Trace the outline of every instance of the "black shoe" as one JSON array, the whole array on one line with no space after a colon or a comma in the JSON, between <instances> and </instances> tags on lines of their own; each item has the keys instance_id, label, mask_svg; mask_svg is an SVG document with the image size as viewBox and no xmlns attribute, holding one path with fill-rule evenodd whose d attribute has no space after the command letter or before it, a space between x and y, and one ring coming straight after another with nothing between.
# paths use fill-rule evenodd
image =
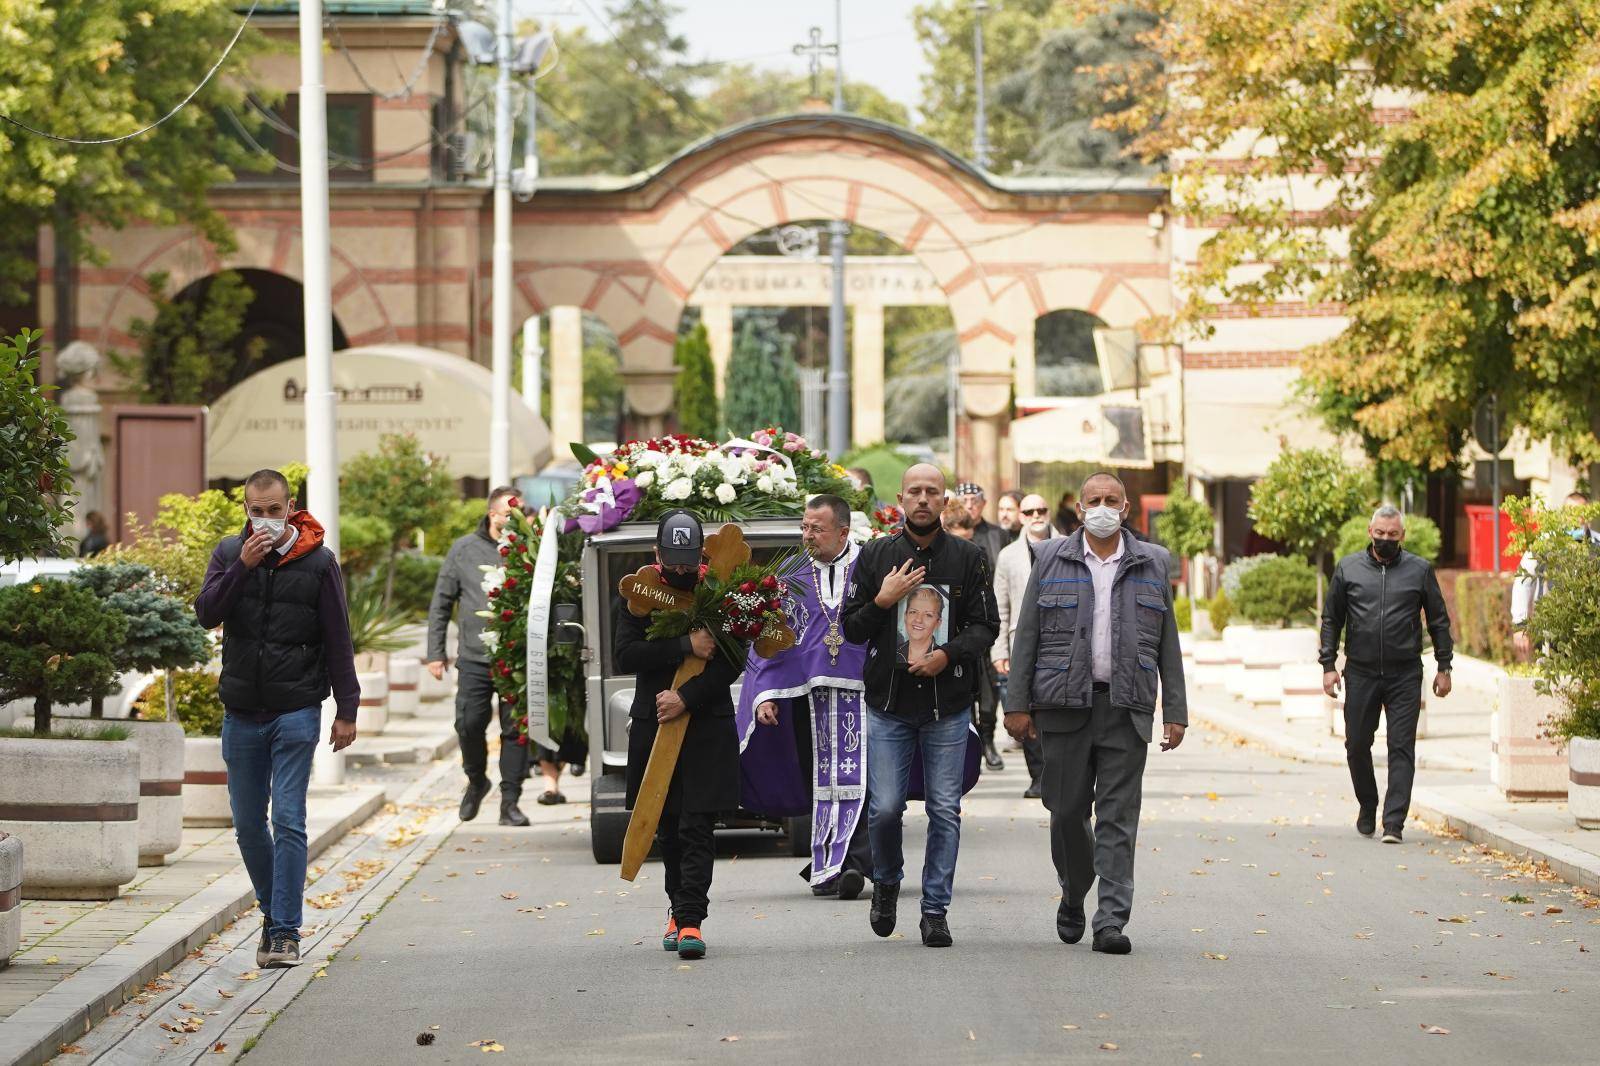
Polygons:
<instances>
[{"instance_id":1,"label":"black shoe","mask_svg":"<svg viewBox=\"0 0 1600 1066\"><path fill-rule=\"evenodd\" d=\"M271 941L268 929L271 919L264 917L261 930L260 938L256 952L256 967L265 969L271 950Z\"/></svg>"},{"instance_id":2,"label":"black shoe","mask_svg":"<svg viewBox=\"0 0 1600 1066\"><path fill-rule=\"evenodd\" d=\"M921 935L924 946L933 947L948 947L953 945L953 939L946 918L942 915L923 915L920 924Z\"/></svg>"},{"instance_id":3,"label":"black shoe","mask_svg":"<svg viewBox=\"0 0 1600 1066\"><path fill-rule=\"evenodd\" d=\"M836 876L820 884L812 886L811 890L814 897L821 898L837 898L840 893L840 878Z\"/></svg>"},{"instance_id":4,"label":"black shoe","mask_svg":"<svg viewBox=\"0 0 1600 1066\"><path fill-rule=\"evenodd\" d=\"M538 798L537 802L541 805L555 805L567 802L566 796L558 791L546 791Z\"/></svg>"},{"instance_id":5,"label":"black shoe","mask_svg":"<svg viewBox=\"0 0 1600 1066\"><path fill-rule=\"evenodd\" d=\"M500 808L499 824L503 826L525 827L529 825L529 819L520 809L518 805L518 797L502 797Z\"/></svg>"},{"instance_id":6,"label":"black shoe","mask_svg":"<svg viewBox=\"0 0 1600 1066\"><path fill-rule=\"evenodd\" d=\"M1093 939L1093 951L1102 953L1116 955L1125 955L1131 953L1131 940L1119 929L1108 927L1095 932Z\"/></svg>"},{"instance_id":7,"label":"black shoe","mask_svg":"<svg viewBox=\"0 0 1600 1066\"><path fill-rule=\"evenodd\" d=\"M1381 841L1386 844L1400 844L1403 840L1403 831L1402 827L1397 826L1393 827L1385 827Z\"/></svg>"},{"instance_id":8,"label":"black shoe","mask_svg":"<svg viewBox=\"0 0 1600 1066\"><path fill-rule=\"evenodd\" d=\"M480 782L469 782L462 799L459 811L460 821L467 822L474 820L478 815L482 801L492 787L489 780L485 779Z\"/></svg>"},{"instance_id":9,"label":"black shoe","mask_svg":"<svg viewBox=\"0 0 1600 1066\"><path fill-rule=\"evenodd\" d=\"M897 902L900 888L899 884L884 884L874 883L873 893L869 913L869 921L872 929L879 937L888 937L894 932L897 916Z\"/></svg>"},{"instance_id":10,"label":"black shoe","mask_svg":"<svg viewBox=\"0 0 1600 1066\"><path fill-rule=\"evenodd\" d=\"M850 901L859 898L865 886L866 880L863 874L856 870L846 870L837 878L837 896L842 900Z\"/></svg>"},{"instance_id":11,"label":"black shoe","mask_svg":"<svg viewBox=\"0 0 1600 1066\"><path fill-rule=\"evenodd\" d=\"M270 951L264 964L265 968L287 968L299 965L300 959L299 941L290 937L281 935L273 939Z\"/></svg>"},{"instance_id":12,"label":"black shoe","mask_svg":"<svg viewBox=\"0 0 1600 1066\"><path fill-rule=\"evenodd\" d=\"M568 764L568 771L574 778L582 777L586 769L585 763L580 762L576 762Z\"/></svg>"},{"instance_id":13,"label":"black shoe","mask_svg":"<svg viewBox=\"0 0 1600 1066\"><path fill-rule=\"evenodd\" d=\"M1064 896L1059 905L1056 917L1056 928L1060 939L1067 944L1075 944L1081 941L1086 928L1086 914L1082 903L1073 904Z\"/></svg>"},{"instance_id":14,"label":"black shoe","mask_svg":"<svg viewBox=\"0 0 1600 1066\"><path fill-rule=\"evenodd\" d=\"M1042 792L1040 786L1036 783L1032 783L1027 787L1022 795L1026 799L1042 799Z\"/></svg>"},{"instance_id":15,"label":"black shoe","mask_svg":"<svg viewBox=\"0 0 1600 1066\"><path fill-rule=\"evenodd\" d=\"M986 768L991 771L999 772L1004 770L1006 764L998 751L992 738L983 741L983 754Z\"/></svg>"},{"instance_id":16,"label":"black shoe","mask_svg":"<svg viewBox=\"0 0 1600 1066\"><path fill-rule=\"evenodd\" d=\"M1357 832L1367 837L1372 837L1376 829L1376 808L1360 808L1356 824Z\"/></svg>"}]
</instances>

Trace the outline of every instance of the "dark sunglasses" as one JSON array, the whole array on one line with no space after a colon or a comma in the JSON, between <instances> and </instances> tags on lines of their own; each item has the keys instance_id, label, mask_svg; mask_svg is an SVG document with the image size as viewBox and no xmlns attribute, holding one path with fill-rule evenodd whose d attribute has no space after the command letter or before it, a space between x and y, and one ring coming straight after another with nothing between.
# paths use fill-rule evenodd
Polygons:
<instances>
[{"instance_id":1,"label":"dark sunglasses","mask_svg":"<svg viewBox=\"0 0 1600 1066\"><path fill-rule=\"evenodd\" d=\"M1048 507L1043 507L1039 508L1022 510L1020 513L1025 516L1041 516L1048 515L1049 511Z\"/></svg>"}]
</instances>

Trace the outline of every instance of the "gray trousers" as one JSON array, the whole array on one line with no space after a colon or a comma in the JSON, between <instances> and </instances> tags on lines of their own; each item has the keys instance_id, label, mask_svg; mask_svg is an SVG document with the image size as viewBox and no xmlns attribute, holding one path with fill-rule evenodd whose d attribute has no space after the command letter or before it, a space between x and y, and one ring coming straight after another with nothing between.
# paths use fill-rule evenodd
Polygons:
<instances>
[{"instance_id":1,"label":"gray trousers","mask_svg":"<svg viewBox=\"0 0 1600 1066\"><path fill-rule=\"evenodd\" d=\"M1081 905L1092 882L1099 877L1098 908L1093 919L1093 930L1122 929L1131 917L1135 844L1142 799L1142 778L1149 744L1127 710L1112 708L1107 692L1095 691L1091 711L1049 711L1036 714L1043 749L1042 800L1051 814L1052 857L1065 899Z\"/></svg>"}]
</instances>

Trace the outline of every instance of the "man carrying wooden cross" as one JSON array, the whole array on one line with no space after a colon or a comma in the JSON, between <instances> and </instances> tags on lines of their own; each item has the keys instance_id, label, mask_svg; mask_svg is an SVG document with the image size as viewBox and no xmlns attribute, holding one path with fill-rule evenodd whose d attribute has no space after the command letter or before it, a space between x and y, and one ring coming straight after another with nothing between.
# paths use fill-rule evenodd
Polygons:
<instances>
[{"instance_id":1,"label":"man carrying wooden cross","mask_svg":"<svg viewBox=\"0 0 1600 1066\"><path fill-rule=\"evenodd\" d=\"M650 619L635 615L620 594L613 604L614 654L619 670L637 675L630 717L626 804L631 811L639 796L659 726L687 713L690 717L656 833L665 869L665 887L671 909L662 947L692 960L703 957L707 948L700 929L707 915L715 852L714 825L718 813L736 810L740 804L739 746L731 688L744 666L718 654L715 637L703 628L680 638L650 639L647 635ZM697 515L682 509L668 512L659 520L655 551L660 576L667 586L687 593L702 580L703 531ZM673 691L672 682L681 663L692 656L707 662L703 671Z\"/></svg>"}]
</instances>

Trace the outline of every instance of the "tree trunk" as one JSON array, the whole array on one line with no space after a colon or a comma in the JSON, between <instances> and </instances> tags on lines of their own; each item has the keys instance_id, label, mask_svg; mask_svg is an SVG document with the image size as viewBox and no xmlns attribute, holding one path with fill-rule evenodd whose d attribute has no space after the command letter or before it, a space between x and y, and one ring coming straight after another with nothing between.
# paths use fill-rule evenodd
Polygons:
<instances>
[{"instance_id":1,"label":"tree trunk","mask_svg":"<svg viewBox=\"0 0 1600 1066\"><path fill-rule=\"evenodd\" d=\"M48 697L42 694L35 697L34 706L34 733L39 734L49 734L51 725L51 703Z\"/></svg>"},{"instance_id":2,"label":"tree trunk","mask_svg":"<svg viewBox=\"0 0 1600 1066\"><path fill-rule=\"evenodd\" d=\"M90 717L94 719L101 719L104 715L104 697L97 694L91 698L90 705Z\"/></svg>"}]
</instances>

